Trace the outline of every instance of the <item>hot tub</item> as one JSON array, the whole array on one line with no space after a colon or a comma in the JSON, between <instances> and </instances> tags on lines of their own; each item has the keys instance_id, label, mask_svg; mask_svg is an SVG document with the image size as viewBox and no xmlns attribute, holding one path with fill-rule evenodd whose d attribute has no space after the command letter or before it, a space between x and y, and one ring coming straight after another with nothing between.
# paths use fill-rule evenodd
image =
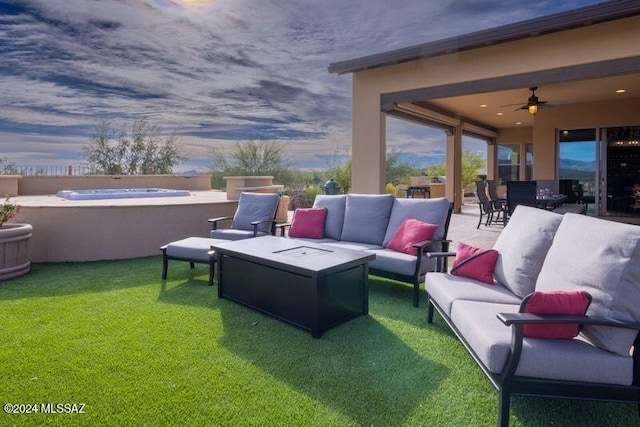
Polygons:
<instances>
[{"instance_id":1,"label":"hot tub","mask_svg":"<svg viewBox=\"0 0 640 427\"><path fill-rule=\"evenodd\" d=\"M155 188L132 188L128 189L104 189L82 190L60 190L56 196L70 200L95 200L112 199L135 198L168 197L188 196L192 193L186 190L182 190Z\"/></svg>"}]
</instances>

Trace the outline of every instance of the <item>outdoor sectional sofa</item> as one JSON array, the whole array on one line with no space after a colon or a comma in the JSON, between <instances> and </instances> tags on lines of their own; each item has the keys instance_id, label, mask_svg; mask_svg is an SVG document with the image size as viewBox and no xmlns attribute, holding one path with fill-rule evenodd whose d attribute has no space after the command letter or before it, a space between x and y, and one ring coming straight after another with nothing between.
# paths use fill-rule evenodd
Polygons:
<instances>
[{"instance_id":1,"label":"outdoor sectional sofa","mask_svg":"<svg viewBox=\"0 0 640 427\"><path fill-rule=\"evenodd\" d=\"M446 239L453 206L446 198L422 199L396 198L389 194L382 195L350 194L344 195L317 195L313 207L327 209L323 237L319 239L310 239L300 238L322 246L370 252L376 254L376 259L369 263L369 273L375 275L413 284L413 305L417 307L419 303L419 287L427 272L435 271L436 261L426 256L426 251L447 251L449 243ZM412 255L388 249L388 244L406 217L439 226L430 240L419 242L412 246L417 249L417 255Z\"/></svg>"},{"instance_id":2,"label":"outdoor sectional sofa","mask_svg":"<svg viewBox=\"0 0 640 427\"><path fill-rule=\"evenodd\" d=\"M495 284L489 284L457 275L438 273L428 273L425 284L429 299L428 322L432 324L434 308L452 329L499 392L499 410L498 425L508 426L511 395L524 395L629 402L640 404L640 351L634 351L640 344L640 227L569 213L563 216L536 208L519 206L494 245L499 253L494 271ZM520 314L522 300L533 292L574 291L586 291L592 299L585 316ZM523 324L545 324L550 332L561 323L581 324L580 334L572 339L523 338ZM447 254L431 254L438 258Z\"/></svg>"}]
</instances>

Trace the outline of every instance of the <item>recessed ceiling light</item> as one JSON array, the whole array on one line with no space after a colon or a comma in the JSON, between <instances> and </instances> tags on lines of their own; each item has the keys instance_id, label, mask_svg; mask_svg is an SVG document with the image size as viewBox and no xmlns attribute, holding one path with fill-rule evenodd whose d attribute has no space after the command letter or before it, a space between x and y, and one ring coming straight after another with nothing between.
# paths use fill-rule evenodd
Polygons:
<instances>
[{"instance_id":1,"label":"recessed ceiling light","mask_svg":"<svg viewBox=\"0 0 640 427\"><path fill-rule=\"evenodd\" d=\"M485 108L488 106L486 104L482 104L481 103L480 108Z\"/></svg>"},{"instance_id":2,"label":"recessed ceiling light","mask_svg":"<svg viewBox=\"0 0 640 427\"><path fill-rule=\"evenodd\" d=\"M518 125L521 125L523 123L519 121L514 124Z\"/></svg>"},{"instance_id":3,"label":"recessed ceiling light","mask_svg":"<svg viewBox=\"0 0 640 427\"><path fill-rule=\"evenodd\" d=\"M616 90L616 93L624 93L627 91L624 89L620 89Z\"/></svg>"},{"instance_id":4,"label":"recessed ceiling light","mask_svg":"<svg viewBox=\"0 0 640 427\"><path fill-rule=\"evenodd\" d=\"M504 113L500 112L498 112L497 115L500 116L504 115Z\"/></svg>"}]
</instances>

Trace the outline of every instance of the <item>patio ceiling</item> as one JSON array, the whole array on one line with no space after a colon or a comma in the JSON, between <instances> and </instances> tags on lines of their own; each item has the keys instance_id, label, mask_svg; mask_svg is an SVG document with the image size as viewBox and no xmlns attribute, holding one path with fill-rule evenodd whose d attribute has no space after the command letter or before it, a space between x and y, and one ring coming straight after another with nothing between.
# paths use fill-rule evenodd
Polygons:
<instances>
[{"instance_id":1,"label":"patio ceiling","mask_svg":"<svg viewBox=\"0 0 640 427\"><path fill-rule=\"evenodd\" d=\"M495 129L523 126L532 126L534 118L524 110L517 109L519 105L525 105L531 93L528 86L515 89L472 94L459 96L438 98L421 101L414 101L413 104L438 111L442 113L456 117L462 117ZM626 75L579 81L542 85L538 87L536 94L541 101L547 101L545 108L552 112L554 106L566 105L634 98L640 98L640 75L635 73ZM625 93L616 93L617 89L625 89ZM513 105L509 107L502 107L506 105Z\"/></svg>"}]
</instances>

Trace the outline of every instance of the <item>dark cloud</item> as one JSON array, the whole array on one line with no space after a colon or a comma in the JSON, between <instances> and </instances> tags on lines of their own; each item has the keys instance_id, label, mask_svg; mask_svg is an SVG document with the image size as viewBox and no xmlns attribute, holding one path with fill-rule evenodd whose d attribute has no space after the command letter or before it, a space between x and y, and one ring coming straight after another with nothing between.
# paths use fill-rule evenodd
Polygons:
<instances>
[{"instance_id":1,"label":"dark cloud","mask_svg":"<svg viewBox=\"0 0 640 427\"><path fill-rule=\"evenodd\" d=\"M447 0L438 1L406 0L394 5L385 0L276 0L214 1L205 9L152 8L143 0L0 0L0 87L3 103L0 113L0 142L7 151L23 153L19 161L29 162L29 143L31 134L47 134L76 159L79 141L87 141L93 130L92 125L104 117L123 122L144 116L158 122L161 129L187 137L189 146L203 156L212 144L255 137L292 141L292 155L316 162L341 146L350 146L351 100L350 77L329 75L325 68L331 62L402 47L580 6L594 1L545 1L530 3L490 0L463 1ZM431 136L397 125L390 145L425 151L436 149ZM42 160L42 152L35 149L33 157Z\"/></svg>"}]
</instances>

